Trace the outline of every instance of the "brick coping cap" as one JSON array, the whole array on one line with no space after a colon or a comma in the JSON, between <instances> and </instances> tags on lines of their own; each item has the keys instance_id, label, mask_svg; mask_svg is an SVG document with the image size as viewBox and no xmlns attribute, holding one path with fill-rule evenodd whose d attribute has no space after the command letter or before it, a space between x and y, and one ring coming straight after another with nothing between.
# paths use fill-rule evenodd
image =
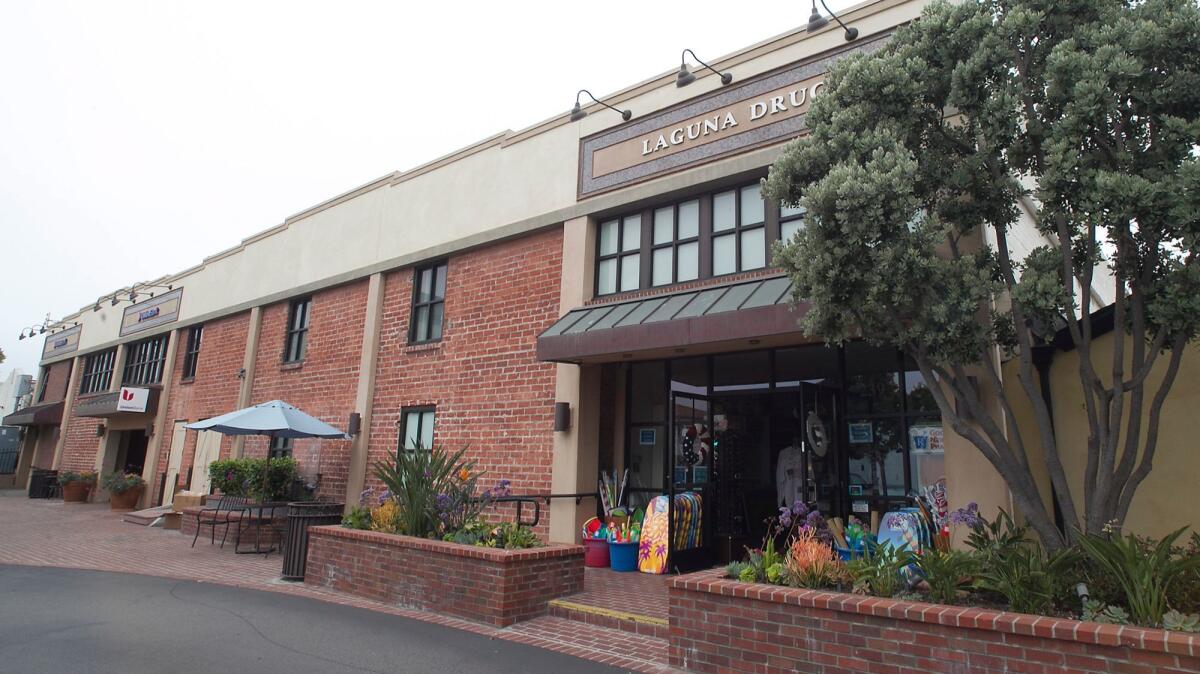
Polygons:
<instances>
[{"instance_id":1,"label":"brick coping cap","mask_svg":"<svg viewBox=\"0 0 1200 674\"><path fill-rule=\"evenodd\" d=\"M323 537L365 542L390 547L415 549L462 557L486 560L503 564L562 557L583 556L584 548L580 545L552 544L534 548L512 550L482 547L395 534L348 528L338 525L312 526L308 529L310 537Z\"/></svg>"},{"instance_id":2,"label":"brick coping cap","mask_svg":"<svg viewBox=\"0 0 1200 674\"><path fill-rule=\"evenodd\" d=\"M1200 635L1142 627L1113 625L981 608L952 606L896 599L889 599L821 590L809 590L757 583L750 583L724 578L724 569L713 569L675 577L669 582L672 595L683 590L805 607L972 629L981 629L1028 636L1110 646L1117 646L1196 657L1200 655Z\"/></svg>"}]
</instances>

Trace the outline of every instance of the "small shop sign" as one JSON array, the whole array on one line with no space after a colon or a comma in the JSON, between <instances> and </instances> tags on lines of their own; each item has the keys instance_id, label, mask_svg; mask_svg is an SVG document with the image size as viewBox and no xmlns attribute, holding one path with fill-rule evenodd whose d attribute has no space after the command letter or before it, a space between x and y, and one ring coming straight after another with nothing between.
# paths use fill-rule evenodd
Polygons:
<instances>
[{"instance_id":1,"label":"small shop sign","mask_svg":"<svg viewBox=\"0 0 1200 674\"><path fill-rule=\"evenodd\" d=\"M173 322L178 319L182 300L183 288L179 288L164 294L156 296L134 305L127 307L124 312L120 330L120 336L126 336Z\"/></svg>"},{"instance_id":2,"label":"small shop sign","mask_svg":"<svg viewBox=\"0 0 1200 674\"><path fill-rule=\"evenodd\" d=\"M73 352L78 348L79 340L82 328L81 324L70 328L64 331L54 333L46 338L44 345L42 357L44 359L62 355Z\"/></svg>"},{"instance_id":3,"label":"small shop sign","mask_svg":"<svg viewBox=\"0 0 1200 674\"><path fill-rule=\"evenodd\" d=\"M149 399L149 389L141 387L122 387L120 390L116 408L117 412L125 412L142 413L146 412Z\"/></svg>"},{"instance_id":4,"label":"small shop sign","mask_svg":"<svg viewBox=\"0 0 1200 674\"><path fill-rule=\"evenodd\" d=\"M848 424L849 443L854 444L870 444L874 442L873 433L873 426L871 422L857 422Z\"/></svg>"},{"instance_id":5,"label":"small shop sign","mask_svg":"<svg viewBox=\"0 0 1200 674\"><path fill-rule=\"evenodd\" d=\"M639 445L644 446L653 446L657 444L656 429L650 428L645 428L643 429L639 429Z\"/></svg>"}]
</instances>

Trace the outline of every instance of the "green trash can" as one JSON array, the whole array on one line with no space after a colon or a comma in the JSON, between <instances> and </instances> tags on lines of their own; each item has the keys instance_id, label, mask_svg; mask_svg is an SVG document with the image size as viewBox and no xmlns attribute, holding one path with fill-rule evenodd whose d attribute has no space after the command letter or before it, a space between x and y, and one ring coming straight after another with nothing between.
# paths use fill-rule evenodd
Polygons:
<instances>
[{"instance_id":1,"label":"green trash can","mask_svg":"<svg viewBox=\"0 0 1200 674\"><path fill-rule=\"evenodd\" d=\"M284 580L295 581L304 581L308 543L308 526L339 524L342 520L344 504L318 501L289 503L283 546L283 567L281 576Z\"/></svg>"}]
</instances>

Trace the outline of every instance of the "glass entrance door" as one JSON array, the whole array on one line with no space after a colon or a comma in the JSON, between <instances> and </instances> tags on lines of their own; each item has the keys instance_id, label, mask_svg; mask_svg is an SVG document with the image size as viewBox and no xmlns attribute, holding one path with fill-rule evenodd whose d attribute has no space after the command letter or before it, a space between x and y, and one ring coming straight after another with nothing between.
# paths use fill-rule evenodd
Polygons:
<instances>
[{"instance_id":1,"label":"glass entrance door","mask_svg":"<svg viewBox=\"0 0 1200 674\"><path fill-rule=\"evenodd\" d=\"M674 392L671 397L670 422L671 439L668 466L668 527L669 549L668 563L671 570L684 571L707 567L712 563L710 543L713 493L712 474L714 448L711 418L711 401L708 397Z\"/></svg>"}]
</instances>

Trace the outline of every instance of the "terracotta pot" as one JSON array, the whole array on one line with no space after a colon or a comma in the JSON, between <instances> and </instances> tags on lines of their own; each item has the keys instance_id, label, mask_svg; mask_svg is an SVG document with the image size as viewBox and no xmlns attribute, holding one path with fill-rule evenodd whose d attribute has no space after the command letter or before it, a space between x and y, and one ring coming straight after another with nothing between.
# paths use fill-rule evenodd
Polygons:
<instances>
[{"instance_id":1,"label":"terracotta pot","mask_svg":"<svg viewBox=\"0 0 1200 674\"><path fill-rule=\"evenodd\" d=\"M144 487L139 485L119 494L115 493L110 493L110 510L131 510L136 508L139 499Z\"/></svg>"},{"instance_id":2,"label":"terracotta pot","mask_svg":"<svg viewBox=\"0 0 1200 674\"><path fill-rule=\"evenodd\" d=\"M88 482L74 481L66 484L62 485L62 495L64 503L86 503L93 485Z\"/></svg>"}]
</instances>

